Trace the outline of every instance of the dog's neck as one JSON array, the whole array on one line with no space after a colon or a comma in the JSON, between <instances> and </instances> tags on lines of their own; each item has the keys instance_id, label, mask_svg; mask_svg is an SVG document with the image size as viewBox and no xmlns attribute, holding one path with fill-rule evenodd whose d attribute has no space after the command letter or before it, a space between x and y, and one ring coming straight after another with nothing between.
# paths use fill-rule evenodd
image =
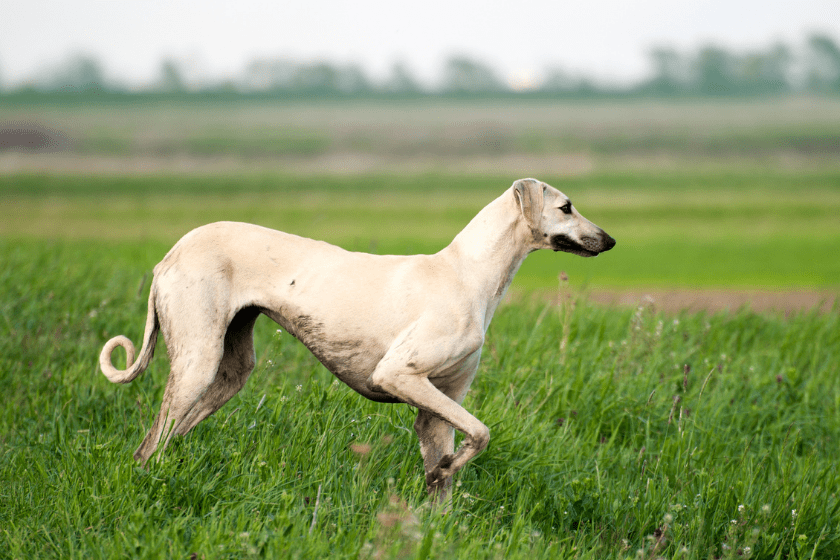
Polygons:
<instances>
[{"instance_id":1,"label":"dog's neck","mask_svg":"<svg viewBox=\"0 0 840 560\"><path fill-rule=\"evenodd\" d=\"M484 325L485 331L497 307L525 258L534 249L530 240L531 234L517 205L512 190L507 190L504 194L483 208L440 254L457 254L458 258L452 260L461 270L460 276L465 285L476 291L480 301L486 302Z\"/></svg>"}]
</instances>

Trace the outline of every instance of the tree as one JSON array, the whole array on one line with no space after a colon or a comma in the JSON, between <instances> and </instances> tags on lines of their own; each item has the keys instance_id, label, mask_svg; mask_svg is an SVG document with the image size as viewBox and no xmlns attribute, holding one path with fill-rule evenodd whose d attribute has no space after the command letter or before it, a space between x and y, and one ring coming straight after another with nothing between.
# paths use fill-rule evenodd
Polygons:
<instances>
[{"instance_id":1,"label":"tree","mask_svg":"<svg viewBox=\"0 0 840 560\"><path fill-rule=\"evenodd\" d=\"M257 59L247 66L245 72L245 88L254 91L279 91L292 89L299 65L289 60L283 59Z\"/></svg>"},{"instance_id":2,"label":"tree","mask_svg":"<svg viewBox=\"0 0 840 560\"><path fill-rule=\"evenodd\" d=\"M689 78L689 64L677 51L671 48L660 47L653 49L650 53L651 60L654 70L654 76L642 89L652 94L662 96L670 96L685 92L688 86Z\"/></svg>"},{"instance_id":3,"label":"tree","mask_svg":"<svg viewBox=\"0 0 840 560\"><path fill-rule=\"evenodd\" d=\"M580 82L563 69L553 65L545 70L543 79L540 87L540 91L552 93L569 93L578 89Z\"/></svg>"},{"instance_id":4,"label":"tree","mask_svg":"<svg viewBox=\"0 0 840 560\"><path fill-rule=\"evenodd\" d=\"M808 49L806 62L807 68L807 85L810 90L820 93L840 93L840 50L836 44L830 37L823 35L813 35L808 42Z\"/></svg>"},{"instance_id":5,"label":"tree","mask_svg":"<svg viewBox=\"0 0 840 560\"><path fill-rule=\"evenodd\" d=\"M385 92L400 94L414 94L421 91L419 84L408 67L403 62L397 62L392 66L390 75L384 85Z\"/></svg>"},{"instance_id":6,"label":"tree","mask_svg":"<svg viewBox=\"0 0 840 560\"><path fill-rule=\"evenodd\" d=\"M87 91L108 89L100 63L92 57L85 55L76 55L71 57L59 67L47 80L49 89L69 91Z\"/></svg>"},{"instance_id":7,"label":"tree","mask_svg":"<svg viewBox=\"0 0 840 560\"><path fill-rule=\"evenodd\" d=\"M765 52L750 53L738 58L736 76L738 89L745 94L773 94L785 92L789 87L787 76L791 58L789 50L783 45L779 44Z\"/></svg>"},{"instance_id":8,"label":"tree","mask_svg":"<svg viewBox=\"0 0 840 560\"><path fill-rule=\"evenodd\" d=\"M358 94L368 92L371 90L370 82L359 65L352 64L347 66L337 68L336 85L337 90L343 93L352 94Z\"/></svg>"},{"instance_id":9,"label":"tree","mask_svg":"<svg viewBox=\"0 0 840 560\"><path fill-rule=\"evenodd\" d=\"M697 87L700 94L713 96L730 95L736 92L736 85L732 77L732 57L728 52L720 48L712 46L708 46L701 49L695 62Z\"/></svg>"},{"instance_id":10,"label":"tree","mask_svg":"<svg viewBox=\"0 0 840 560\"><path fill-rule=\"evenodd\" d=\"M502 91L506 89L489 66L462 56L457 56L449 59L445 65L443 79L443 91L451 93L486 93Z\"/></svg>"},{"instance_id":11,"label":"tree","mask_svg":"<svg viewBox=\"0 0 840 560\"><path fill-rule=\"evenodd\" d=\"M185 83L179 66L173 59L167 59L162 62L161 69L161 83L160 87L161 91L168 93L181 93L186 91Z\"/></svg>"}]
</instances>

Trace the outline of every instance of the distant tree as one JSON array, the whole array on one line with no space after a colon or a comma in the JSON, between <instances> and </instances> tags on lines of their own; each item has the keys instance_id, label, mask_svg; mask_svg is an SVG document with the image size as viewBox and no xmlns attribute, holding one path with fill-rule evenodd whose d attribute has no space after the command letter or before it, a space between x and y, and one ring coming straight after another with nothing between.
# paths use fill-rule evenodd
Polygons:
<instances>
[{"instance_id":1,"label":"distant tree","mask_svg":"<svg viewBox=\"0 0 840 560\"><path fill-rule=\"evenodd\" d=\"M547 68L544 72L544 78L539 89L544 92L553 93L568 93L577 89L580 82L563 69L555 66Z\"/></svg>"},{"instance_id":2,"label":"distant tree","mask_svg":"<svg viewBox=\"0 0 840 560\"><path fill-rule=\"evenodd\" d=\"M732 57L726 50L713 46L706 46L700 50L695 62L696 87L700 94L713 96L728 95L736 93L737 87L732 75L732 68L733 64Z\"/></svg>"},{"instance_id":3,"label":"distant tree","mask_svg":"<svg viewBox=\"0 0 840 560\"><path fill-rule=\"evenodd\" d=\"M642 86L643 90L656 96L670 96L684 93L688 87L690 78L689 62L675 50L671 48L660 47L653 49L650 53L651 62L654 70L654 77L648 82Z\"/></svg>"},{"instance_id":4,"label":"distant tree","mask_svg":"<svg viewBox=\"0 0 840 560\"><path fill-rule=\"evenodd\" d=\"M807 74L806 79L808 89L818 93L840 93L840 49L830 37L823 35L814 35L809 38L806 62Z\"/></svg>"},{"instance_id":5,"label":"distant tree","mask_svg":"<svg viewBox=\"0 0 840 560\"><path fill-rule=\"evenodd\" d=\"M789 69L792 58L789 49L785 46L780 44L771 48L766 52L759 52L749 53L737 59L735 75L737 89L744 94L775 94L784 92L790 89L788 78Z\"/></svg>"},{"instance_id":6,"label":"distant tree","mask_svg":"<svg viewBox=\"0 0 840 560\"><path fill-rule=\"evenodd\" d=\"M257 59L248 64L245 70L244 85L247 90L263 92L289 90L294 87L295 78L299 65L289 60L283 59Z\"/></svg>"},{"instance_id":7,"label":"distant tree","mask_svg":"<svg viewBox=\"0 0 840 560\"><path fill-rule=\"evenodd\" d=\"M421 91L421 87L410 70L405 63L397 62L391 68L390 75L384 84L384 90L389 93L406 94L413 94Z\"/></svg>"},{"instance_id":8,"label":"distant tree","mask_svg":"<svg viewBox=\"0 0 840 560\"><path fill-rule=\"evenodd\" d=\"M161 65L161 78L160 87L161 91L168 93L181 93L187 91L180 67L173 59L165 59Z\"/></svg>"},{"instance_id":9,"label":"distant tree","mask_svg":"<svg viewBox=\"0 0 840 560\"><path fill-rule=\"evenodd\" d=\"M339 73L335 67L328 63L324 62L309 65L299 66L295 74L293 84L294 89L312 93L316 93L334 92L338 90L339 78Z\"/></svg>"},{"instance_id":10,"label":"distant tree","mask_svg":"<svg viewBox=\"0 0 840 560\"><path fill-rule=\"evenodd\" d=\"M87 91L108 89L103 71L99 62L91 56L83 55L73 55L52 71L48 71L47 75L41 82L46 89L61 91Z\"/></svg>"},{"instance_id":11,"label":"distant tree","mask_svg":"<svg viewBox=\"0 0 840 560\"><path fill-rule=\"evenodd\" d=\"M336 86L337 90L343 93L356 95L370 92L372 88L370 83L361 66L353 64L343 67L336 68Z\"/></svg>"},{"instance_id":12,"label":"distant tree","mask_svg":"<svg viewBox=\"0 0 840 560\"><path fill-rule=\"evenodd\" d=\"M503 91L505 87L489 66L462 56L457 56L449 59L444 67L443 78L443 91L451 93L486 93Z\"/></svg>"}]
</instances>

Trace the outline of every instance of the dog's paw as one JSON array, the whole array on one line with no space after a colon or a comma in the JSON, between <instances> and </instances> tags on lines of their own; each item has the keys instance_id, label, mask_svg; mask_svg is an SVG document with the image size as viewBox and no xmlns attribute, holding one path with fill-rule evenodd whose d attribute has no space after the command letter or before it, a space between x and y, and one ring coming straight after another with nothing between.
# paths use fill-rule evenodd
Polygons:
<instances>
[{"instance_id":1,"label":"dog's paw","mask_svg":"<svg viewBox=\"0 0 840 560\"><path fill-rule=\"evenodd\" d=\"M448 454L441 458L437 466L431 471L426 474L426 482L429 493L441 490L451 482L451 478L454 473L450 468L454 459L454 455Z\"/></svg>"}]
</instances>

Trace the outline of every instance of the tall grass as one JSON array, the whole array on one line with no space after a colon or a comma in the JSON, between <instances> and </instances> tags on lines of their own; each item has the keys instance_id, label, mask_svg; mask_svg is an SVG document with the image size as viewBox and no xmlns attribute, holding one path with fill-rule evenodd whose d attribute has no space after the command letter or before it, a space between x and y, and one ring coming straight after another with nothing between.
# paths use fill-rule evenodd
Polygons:
<instances>
[{"instance_id":1,"label":"tall grass","mask_svg":"<svg viewBox=\"0 0 840 560\"><path fill-rule=\"evenodd\" d=\"M146 373L128 386L111 385L97 370L97 355L106 338L121 333L140 341L149 279L143 280L147 247L124 243L122 255L110 258L112 248L58 243L1 243L0 251L0 390L4 396L0 419L0 555L11 558L54 557L236 558L249 557L427 558L436 557L515 558L832 558L840 555L837 453L840 436L840 312L796 315L788 318L742 312L729 315L664 315L649 306L624 310L593 306L570 290L563 306L528 300L503 305L489 331L480 371L464 406L491 427L491 445L458 475L451 510L445 517L427 510L422 468L410 406L372 404L336 382L301 345L263 317L256 328L258 367L241 393L143 471L130 459L159 406L168 366L162 347Z\"/></svg>"},{"instance_id":2,"label":"tall grass","mask_svg":"<svg viewBox=\"0 0 840 560\"><path fill-rule=\"evenodd\" d=\"M269 174L232 176L67 176L15 175L0 177L0 236L29 243L39 240L109 243L116 254L141 239L147 242L149 268L161 258L172 244L193 227L217 220L245 221L335 243L348 249L380 253L433 253L446 246L480 209L503 192L518 177L372 174L349 177ZM540 177L568 194L582 214L607 230L619 242L616 250L595 260L541 252L528 258L514 284L523 288L551 288L560 269L602 287L703 286L837 288L840 277L840 260L825 257L840 252L840 173L831 170L802 172L734 170L600 173L579 177Z\"/></svg>"}]
</instances>

